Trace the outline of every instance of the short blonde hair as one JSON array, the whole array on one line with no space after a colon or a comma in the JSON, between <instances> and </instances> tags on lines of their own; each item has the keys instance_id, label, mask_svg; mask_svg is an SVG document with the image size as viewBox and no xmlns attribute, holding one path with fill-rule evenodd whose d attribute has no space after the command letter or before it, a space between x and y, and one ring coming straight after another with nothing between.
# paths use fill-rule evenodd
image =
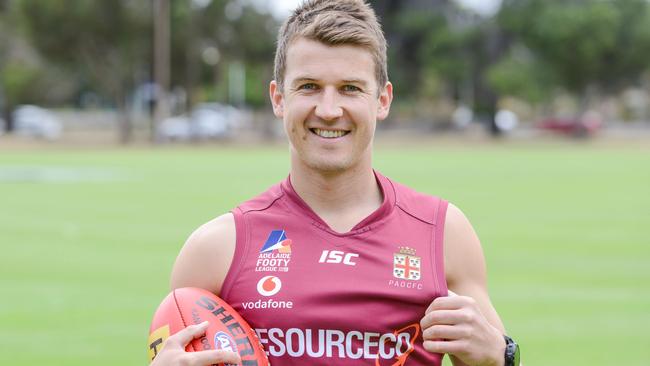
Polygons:
<instances>
[{"instance_id":1,"label":"short blonde hair","mask_svg":"<svg viewBox=\"0 0 650 366\"><path fill-rule=\"evenodd\" d=\"M382 90L388 80L387 69L387 44L380 25L373 9L363 0L307 0L300 5L284 23L279 30L275 57L274 72L274 78L280 90L283 90L284 80L286 69L286 60L288 47L295 40L302 37L334 46L350 44L366 48L372 55L375 67L375 74L378 85L378 92Z\"/></svg>"}]
</instances>

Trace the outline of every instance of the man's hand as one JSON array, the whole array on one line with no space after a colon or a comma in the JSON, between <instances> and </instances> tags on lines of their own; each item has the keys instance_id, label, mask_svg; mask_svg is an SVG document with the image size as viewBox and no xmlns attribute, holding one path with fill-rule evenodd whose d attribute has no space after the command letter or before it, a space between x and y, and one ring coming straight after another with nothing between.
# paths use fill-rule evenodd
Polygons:
<instances>
[{"instance_id":1,"label":"man's hand","mask_svg":"<svg viewBox=\"0 0 650 366\"><path fill-rule=\"evenodd\" d=\"M454 295L451 291L450 296L436 298L430 305L421 321L421 326L423 330L424 348L430 352L449 354L464 364L472 366L500 366L504 364L505 341L502 334L496 327L492 326L481 312L475 300L471 297Z\"/></svg>"},{"instance_id":2,"label":"man's hand","mask_svg":"<svg viewBox=\"0 0 650 366\"><path fill-rule=\"evenodd\" d=\"M160 351L150 366L207 366L220 363L235 364L240 364L241 360L238 354L234 352L218 350L212 350L193 352L185 352L185 348L193 339L201 337L205 332L208 326L207 321L197 325L191 325L168 338Z\"/></svg>"}]
</instances>

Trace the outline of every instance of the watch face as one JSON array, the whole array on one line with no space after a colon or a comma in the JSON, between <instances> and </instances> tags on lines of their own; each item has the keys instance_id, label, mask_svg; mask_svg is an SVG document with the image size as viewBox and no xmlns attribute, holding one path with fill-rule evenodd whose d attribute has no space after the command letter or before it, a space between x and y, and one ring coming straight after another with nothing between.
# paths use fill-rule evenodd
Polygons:
<instances>
[{"instance_id":1,"label":"watch face","mask_svg":"<svg viewBox=\"0 0 650 366\"><path fill-rule=\"evenodd\" d=\"M509 336L504 336L506 341L505 362L505 366L520 366L520 352L519 347Z\"/></svg>"},{"instance_id":2,"label":"watch face","mask_svg":"<svg viewBox=\"0 0 650 366\"><path fill-rule=\"evenodd\" d=\"M515 343L515 350L513 366L520 366L520 349L518 345L518 344Z\"/></svg>"}]
</instances>

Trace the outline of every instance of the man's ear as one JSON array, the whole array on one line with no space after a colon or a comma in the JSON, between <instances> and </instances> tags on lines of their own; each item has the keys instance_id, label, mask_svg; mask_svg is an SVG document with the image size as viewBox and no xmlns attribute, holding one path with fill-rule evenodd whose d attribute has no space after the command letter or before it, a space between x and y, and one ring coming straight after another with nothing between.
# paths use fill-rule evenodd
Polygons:
<instances>
[{"instance_id":1,"label":"man's ear","mask_svg":"<svg viewBox=\"0 0 650 366\"><path fill-rule=\"evenodd\" d=\"M283 118L284 108L283 109L284 103L284 98L283 94L275 80L271 80L269 87L269 91L270 99L272 104L274 115L279 118Z\"/></svg>"},{"instance_id":2,"label":"man's ear","mask_svg":"<svg viewBox=\"0 0 650 366\"><path fill-rule=\"evenodd\" d=\"M393 87L391 82L387 82L379 96L379 101L377 113L377 120L384 120L388 116L393 98Z\"/></svg>"}]
</instances>

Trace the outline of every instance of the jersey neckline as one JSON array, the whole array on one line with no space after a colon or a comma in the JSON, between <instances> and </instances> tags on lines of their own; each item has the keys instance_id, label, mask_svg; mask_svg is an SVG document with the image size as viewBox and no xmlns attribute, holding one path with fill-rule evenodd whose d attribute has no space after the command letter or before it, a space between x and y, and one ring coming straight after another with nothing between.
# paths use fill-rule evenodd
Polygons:
<instances>
[{"instance_id":1,"label":"jersey neckline","mask_svg":"<svg viewBox=\"0 0 650 366\"><path fill-rule=\"evenodd\" d=\"M350 231L341 233L331 229L327 223L317 214L311 208L297 193L292 186L289 175L280 185L282 191L288 199L285 201L292 207L290 208L301 214L305 214L313 220L313 224L323 230L335 236L348 236L358 234L370 230L372 226L378 223L388 216L392 211L396 201L395 189L389 179L374 170L373 171L374 175L383 197L383 201L379 208L374 211L354 226Z\"/></svg>"}]
</instances>

